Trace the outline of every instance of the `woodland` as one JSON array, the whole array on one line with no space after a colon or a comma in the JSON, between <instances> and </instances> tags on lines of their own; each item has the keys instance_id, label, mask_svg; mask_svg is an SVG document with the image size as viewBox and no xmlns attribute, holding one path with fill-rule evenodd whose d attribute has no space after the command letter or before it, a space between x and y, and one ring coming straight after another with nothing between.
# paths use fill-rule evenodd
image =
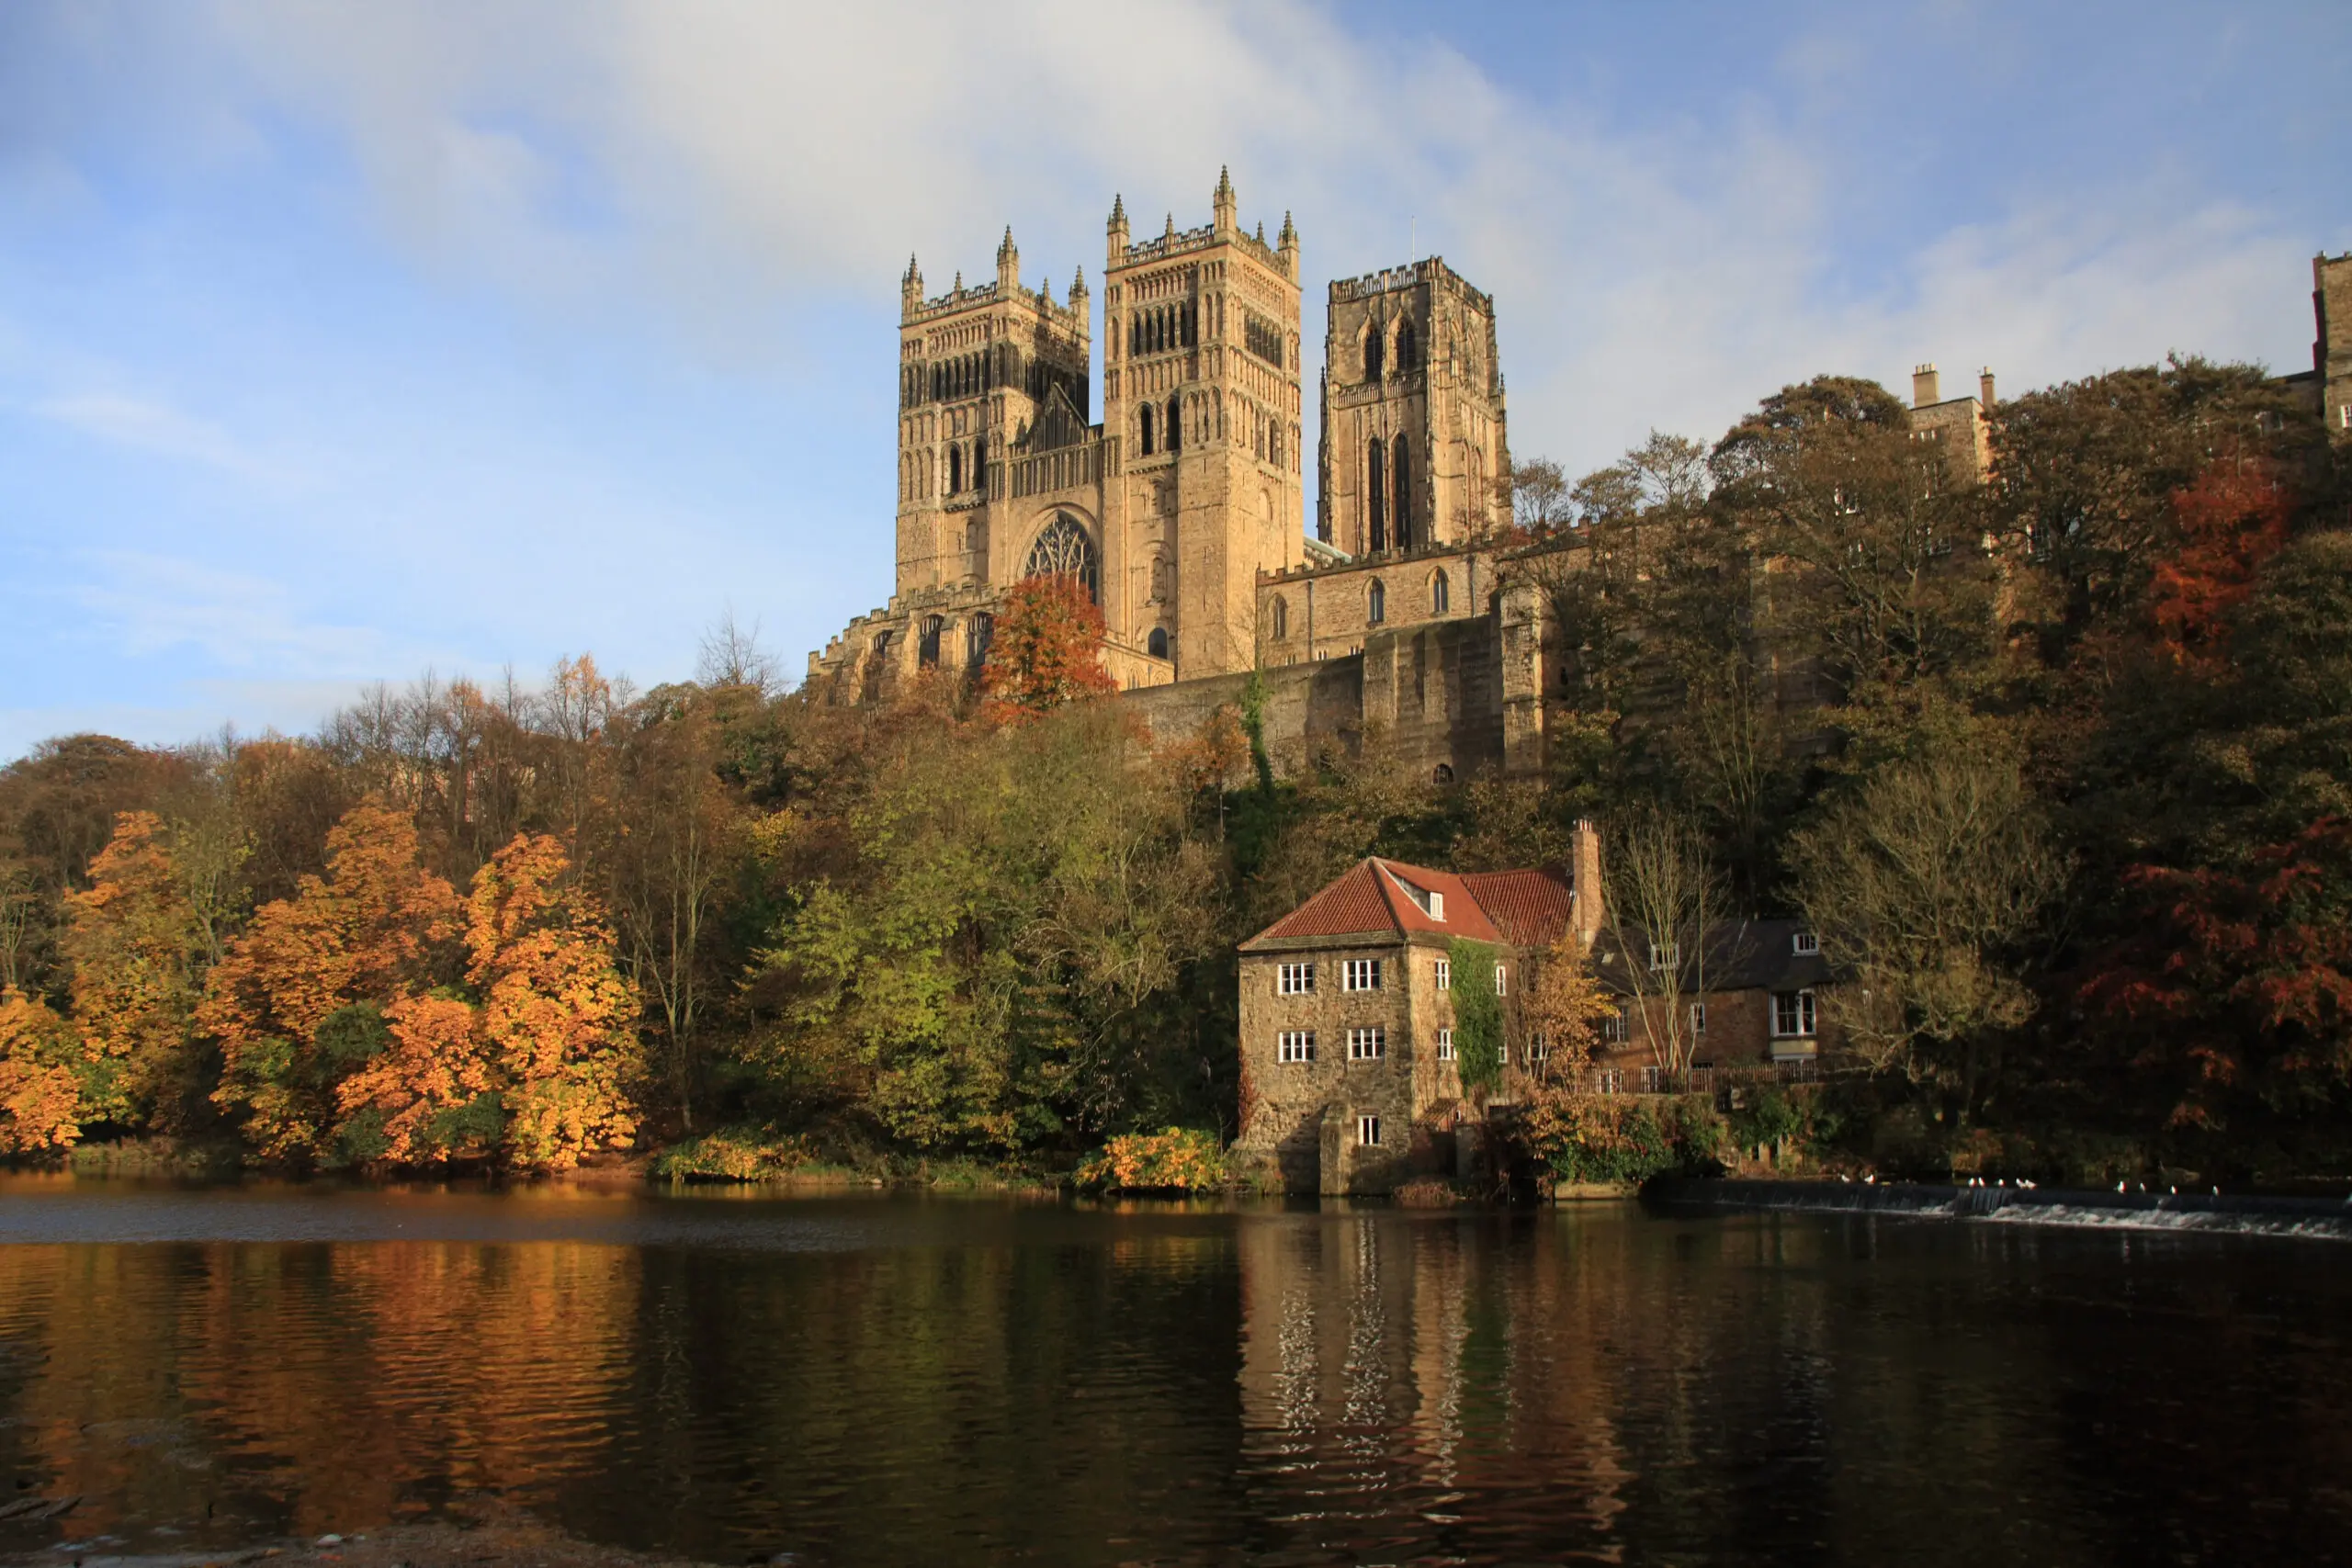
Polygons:
<instances>
[{"instance_id":1,"label":"woodland","mask_svg":"<svg viewBox=\"0 0 2352 1568\"><path fill-rule=\"evenodd\" d=\"M2352 467L2301 399L2255 367L2179 358L2030 392L1994 410L1990 478L1966 484L1879 385L1828 376L1773 394L1713 443L1661 434L1589 476L1532 461L1513 478L1512 528L1567 645L1544 775L1435 785L1368 734L1355 751L1270 759L1248 702L1192 735L1147 734L1105 691L1090 604L1054 581L1017 588L978 682L928 674L856 707L786 689L754 639L722 624L691 681L638 692L581 655L535 686L435 680L370 693L304 738L233 736L160 750L94 734L54 739L0 772L0 1152L25 1160L156 1148L286 1171L549 1170L646 1158L659 1173L745 1179L812 1169L1056 1174L1159 1139L1206 1171L1238 1123L1235 946L1367 852L1467 871L1564 860L1576 820L1600 822L1611 867L1659 866L1611 891L1650 931L1747 914L1804 917L1844 977L1830 1002L1849 1058L1766 1132L1826 1168L2087 1179L2159 1173L2276 1183L2352 1173ZM1623 1131L1564 1088L1537 1120L1588 1165Z\"/></svg>"}]
</instances>

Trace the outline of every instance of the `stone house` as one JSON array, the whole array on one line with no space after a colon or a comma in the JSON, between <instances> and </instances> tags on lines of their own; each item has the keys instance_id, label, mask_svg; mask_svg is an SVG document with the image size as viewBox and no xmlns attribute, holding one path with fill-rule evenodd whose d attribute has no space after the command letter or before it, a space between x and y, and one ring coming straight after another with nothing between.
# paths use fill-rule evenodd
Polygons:
<instances>
[{"instance_id":1,"label":"stone house","mask_svg":"<svg viewBox=\"0 0 2352 1568\"><path fill-rule=\"evenodd\" d=\"M1497 987L1508 1012L1526 988L1529 964L1573 925L1589 941L1599 919L1597 838L1582 826L1573 867L1456 874L1374 856L1357 864L1275 923L1240 945L1239 987L1242 1122L1235 1155L1292 1192L1381 1193L1415 1176L1453 1168L1453 1130L1462 1098L1453 1040L1452 943L1461 938L1493 949Z\"/></svg>"}]
</instances>

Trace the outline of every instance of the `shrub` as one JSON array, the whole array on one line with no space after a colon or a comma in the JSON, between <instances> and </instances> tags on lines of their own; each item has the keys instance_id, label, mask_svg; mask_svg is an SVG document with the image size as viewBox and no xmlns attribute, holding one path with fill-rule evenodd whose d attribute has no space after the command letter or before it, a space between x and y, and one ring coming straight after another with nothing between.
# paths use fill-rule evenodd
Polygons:
<instances>
[{"instance_id":1,"label":"shrub","mask_svg":"<svg viewBox=\"0 0 2352 1568\"><path fill-rule=\"evenodd\" d=\"M678 1144L663 1153L653 1164L654 1174L669 1180L728 1180L748 1182L779 1179L809 1163L812 1155L804 1137L776 1134L771 1127L729 1127Z\"/></svg>"},{"instance_id":2,"label":"shrub","mask_svg":"<svg viewBox=\"0 0 2352 1568\"><path fill-rule=\"evenodd\" d=\"M1704 1097L1623 1096L1550 1091L1531 1098L1517 1127L1529 1153L1562 1180L1577 1183L1639 1183L1659 1174L1714 1168L1724 1127Z\"/></svg>"},{"instance_id":3,"label":"shrub","mask_svg":"<svg viewBox=\"0 0 2352 1568\"><path fill-rule=\"evenodd\" d=\"M1101 1154L1080 1164L1073 1177L1080 1189L1112 1191L1200 1191L1223 1188L1229 1177L1221 1143L1215 1134L1170 1127L1157 1134L1131 1134L1110 1138Z\"/></svg>"}]
</instances>

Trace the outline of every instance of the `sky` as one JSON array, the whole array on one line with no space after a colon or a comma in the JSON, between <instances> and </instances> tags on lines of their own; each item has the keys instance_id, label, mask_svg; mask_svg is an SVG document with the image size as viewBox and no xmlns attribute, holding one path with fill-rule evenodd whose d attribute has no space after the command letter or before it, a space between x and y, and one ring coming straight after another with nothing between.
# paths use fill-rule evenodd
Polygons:
<instances>
[{"instance_id":1,"label":"sky","mask_svg":"<svg viewBox=\"0 0 2352 1568\"><path fill-rule=\"evenodd\" d=\"M1435 253L1496 299L1514 456L1596 468L1657 429L1711 439L1778 387L1820 373L1864 374L1903 392L1915 362L1939 362L1950 390L1989 364L2006 393L2183 353L2309 367L2311 256L2352 249L2352 16L2341 2L2186 6L1874 0L1854 5L1216 3L790 6L775 0L483 0L364 6L291 0L6 0L0 36L0 761L83 729L167 745L221 731L304 733L372 682L542 672L580 652L645 687L691 675L701 637L729 614L795 671L849 619L885 602L892 575L898 279L912 253L932 289L991 277L997 239L1012 225L1027 280L1099 279L1114 194L1143 231L1205 223L1219 167L1230 167L1245 225L1299 226L1309 353L1320 352L1325 283Z\"/></svg>"}]
</instances>

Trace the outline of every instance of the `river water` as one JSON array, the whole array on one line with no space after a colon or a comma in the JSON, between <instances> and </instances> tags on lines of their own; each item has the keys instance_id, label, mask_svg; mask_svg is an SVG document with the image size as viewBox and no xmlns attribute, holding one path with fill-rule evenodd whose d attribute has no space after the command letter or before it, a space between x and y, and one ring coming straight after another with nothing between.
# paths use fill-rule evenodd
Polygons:
<instances>
[{"instance_id":1,"label":"river water","mask_svg":"<svg viewBox=\"0 0 2352 1568\"><path fill-rule=\"evenodd\" d=\"M0 1488L85 1500L59 1524L0 1526L0 1556L90 1538L175 1550L377 1525L502 1498L582 1537L737 1563L789 1551L804 1563L2317 1563L2352 1559L2352 1245L1818 1214L1663 1217L1629 1204L1478 1214L1267 1206L1094 1208L980 1198L165 1187L0 1176Z\"/></svg>"}]
</instances>

